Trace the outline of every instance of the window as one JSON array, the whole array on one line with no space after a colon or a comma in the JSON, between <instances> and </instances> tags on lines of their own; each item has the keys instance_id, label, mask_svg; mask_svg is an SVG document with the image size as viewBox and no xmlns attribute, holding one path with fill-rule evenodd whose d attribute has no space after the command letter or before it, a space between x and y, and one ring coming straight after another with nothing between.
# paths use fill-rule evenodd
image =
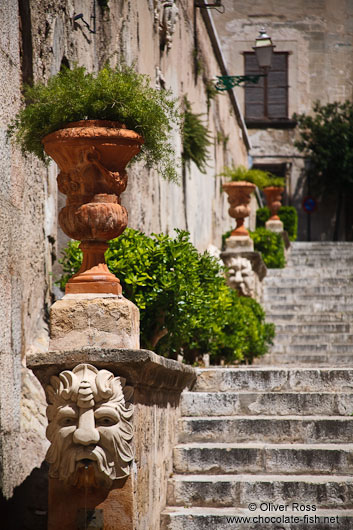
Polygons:
<instances>
[{"instance_id":1,"label":"window","mask_svg":"<svg viewBox=\"0 0 353 530\"><path fill-rule=\"evenodd\" d=\"M274 52L272 60L272 65L266 77L261 77L257 84L250 83L246 83L245 88L245 118L248 125L257 122L269 123L274 122L278 124L288 120L288 52ZM259 67L254 53L244 52L245 70L245 75L255 75L264 73Z\"/></svg>"}]
</instances>

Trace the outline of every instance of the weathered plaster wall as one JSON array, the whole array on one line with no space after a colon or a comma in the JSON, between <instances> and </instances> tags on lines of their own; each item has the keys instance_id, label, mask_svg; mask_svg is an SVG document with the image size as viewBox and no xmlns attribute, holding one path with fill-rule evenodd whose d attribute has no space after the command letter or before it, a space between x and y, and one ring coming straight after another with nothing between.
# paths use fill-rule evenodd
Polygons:
<instances>
[{"instance_id":1,"label":"weathered plaster wall","mask_svg":"<svg viewBox=\"0 0 353 530\"><path fill-rule=\"evenodd\" d=\"M0 2L1 31L0 36L0 82L2 93L0 108L0 285L1 292L0 303L0 457L2 464L2 489L6 496L11 495L13 487L22 482L34 467L41 464L45 449L44 430L42 426L44 415L43 405L44 397L39 384L27 369L21 368L27 348L43 336L45 341L45 311L50 300L49 291L51 263L51 243L52 229L55 223L49 223L46 212L51 196L51 191L46 173L38 162L31 157L24 159L16 148L6 140L7 125L19 107L22 78L20 51L21 35L19 29L19 17L17 1ZM27 400L35 392L36 403L29 404ZM21 386L24 393L21 400Z\"/></svg>"},{"instance_id":2,"label":"weathered plaster wall","mask_svg":"<svg viewBox=\"0 0 353 530\"><path fill-rule=\"evenodd\" d=\"M226 12L222 15L215 12L214 17L224 53L231 73L240 75L244 73L243 51L251 51L260 28L264 26L276 46L276 51L289 51L289 118L294 113L310 113L314 100L319 100L323 103L352 99L353 75L352 53L353 39L353 3L349 0L317 0L309 2L302 0L295 0L288 2L273 0L266 2L262 0L246 0L242 2L223 0ZM251 153L254 163L289 163L288 180L288 202L297 207L299 215L299 238L305 239L307 235L306 230L307 218L301 206L302 198L307 192L305 180L303 176L304 161L293 145L296 133L294 129L258 129L250 128L249 133L252 145ZM327 204L320 204L317 212L312 215L312 239L332 239L334 207ZM244 88L236 88L237 95L242 111L244 108Z\"/></svg>"},{"instance_id":3,"label":"weathered plaster wall","mask_svg":"<svg viewBox=\"0 0 353 530\"><path fill-rule=\"evenodd\" d=\"M163 182L155 172L148 172L142 164L131 166L129 187L122 200L129 210L130 226L149 232L172 232L175 227L189 229L193 241L201 251L211 243L220 245L221 235L231 224L226 197L221 192L221 179L214 179L225 163L247 163L246 132L236 118L228 95L219 96L211 102L208 114L204 80L220 72L200 11L196 10L198 49L203 62L203 71L196 79L193 64L195 41L195 20L192 0L178 0L179 17L176 24L171 50L160 49L158 24L155 19L155 8L158 3L151 0L110 0L108 10L102 10L96 1L96 34L90 33L81 21L74 23L73 15L81 13L91 25L93 0L10 0L0 3L0 17L2 29L0 37L0 78L2 89L0 108L0 249L0 284L2 292L0 304L0 398L1 402L0 431L3 493L7 497L43 459L46 448L44 432L44 397L36 381L25 367L27 351L46 350L48 340L47 315L52 299L52 270L57 274L55 258L66 238L57 227L57 211L65 198L57 196L56 167L53 163L47 168L31 156L24 158L14 144L5 140L7 126L21 104L21 92L24 81L44 81L59 71L61 65L79 63L96 72L108 59L113 64L121 60L135 63L139 71L150 75L155 84L157 66L164 77L166 87L172 89L177 98L187 94L195 112L203 113L214 141L206 174L201 174L193 164L186 170L180 186ZM181 139L175 134L174 139L177 152L181 151ZM227 151L217 136L219 130L227 141Z\"/></svg>"}]
</instances>

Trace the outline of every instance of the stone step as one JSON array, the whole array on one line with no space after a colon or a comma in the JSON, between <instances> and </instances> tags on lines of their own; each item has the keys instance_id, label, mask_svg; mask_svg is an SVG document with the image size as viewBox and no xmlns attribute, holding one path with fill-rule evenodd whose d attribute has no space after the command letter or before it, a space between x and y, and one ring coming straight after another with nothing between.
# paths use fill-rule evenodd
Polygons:
<instances>
[{"instance_id":1,"label":"stone step","mask_svg":"<svg viewBox=\"0 0 353 530\"><path fill-rule=\"evenodd\" d=\"M319 248L317 249L324 248L347 248L351 247L353 250L353 243L349 241L311 241L295 241L291 243L291 248L295 250L295 249L300 250L308 248Z\"/></svg>"},{"instance_id":2,"label":"stone step","mask_svg":"<svg viewBox=\"0 0 353 530\"><path fill-rule=\"evenodd\" d=\"M284 283L284 278L280 276L267 276L264 280L263 284L265 289L272 288L286 288L306 290L309 287L317 287L323 285L327 287L337 287L342 288L346 287L353 288L353 276L351 270L350 277L346 277L335 275L331 277L321 275L309 276L303 275L303 277L286 277Z\"/></svg>"},{"instance_id":3,"label":"stone step","mask_svg":"<svg viewBox=\"0 0 353 530\"><path fill-rule=\"evenodd\" d=\"M264 290L264 298L265 300L271 297L276 298L280 296L286 295L295 296L301 295L309 297L320 296L346 296L353 293L353 284L344 283L346 284L339 286L322 285L322 284L314 286L287 286L287 283L284 284L286 285L274 287L267 285Z\"/></svg>"},{"instance_id":4,"label":"stone step","mask_svg":"<svg viewBox=\"0 0 353 530\"><path fill-rule=\"evenodd\" d=\"M308 310L310 305L311 308L317 307L320 310L327 310L325 304L338 304L345 305L347 310L351 310L352 304L352 296L348 294L306 294L306 291L289 294L278 294L272 295L265 290L263 300L266 310L267 303L273 304L284 303L291 305L292 304L305 304Z\"/></svg>"},{"instance_id":5,"label":"stone step","mask_svg":"<svg viewBox=\"0 0 353 530\"><path fill-rule=\"evenodd\" d=\"M293 334L320 334L321 336L324 334L331 334L333 335L338 334L343 335L348 337L351 327L349 323L306 323L305 319L303 319L303 322L299 324L278 324L276 327L276 334L282 334L286 335Z\"/></svg>"},{"instance_id":6,"label":"stone step","mask_svg":"<svg viewBox=\"0 0 353 530\"><path fill-rule=\"evenodd\" d=\"M294 249L289 252L289 257L294 259L298 257L311 257L314 259L318 259L333 258L338 259L342 258L353 257L352 247L338 249L331 247L332 248L320 249L305 249L297 250L299 249Z\"/></svg>"},{"instance_id":7,"label":"stone step","mask_svg":"<svg viewBox=\"0 0 353 530\"><path fill-rule=\"evenodd\" d=\"M262 367L216 368L197 369L198 376L193 390L197 392L225 392L229 391L266 392L283 392L287 391L306 392L351 392L353 388L353 368L325 368L283 367L278 365L269 367Z\"/></svg>"},{"instance_id":8,"label":"stone step","mask_svg":"<svg viewBox=\"0 0 353 530\"><path fill-rule=\"evenodd\" d=\"M304 269L300 267L288 266L282 269L268 269L264 282L267 283L271 279L285 278L289 280L304 279L309 278L313 280L320 277L331 278L336 276L344 278L352 278L352 267L346 267L344 269L338 261L334 267L328 267L322 266L314 270L312 268Z\"/></svg>"},{"instance_id":9,"label":"stone step","mask_svg":"<svg viewBox=\"0 0 353 530\"><path fill-rule=\"evenodd\" d=\"M231 443L263 442L270 443L298 443L303 444L330 443L344 444L353 441L353 418L338 416L299 416L289 415L285 417L269 416L249 416L204 417L184 417L179 420L178 430L179 434L178 439L179 443L212 443L220 443L224 442Z\"/></svg>"},{"instance_id":10,"label":"stone step","mask_svg":"<svg viewBox=\"0 0 353 530\"><path fill-rule=\"evenodd\" d=\"M272 322L276 324L276 331L278 324L285 324L288 322L295 325L302 324L303 320L307 324L323 324L335 322L349 322L349 323L353 322L353 312L338 312L334 313L330 312L314 313L302 313L298 315L297 313L281 313L279 312L273 313L266 312L266 322Z\"/></svg>"},{"instance_id":11,"label":"stone step","mask_svg":"<svg viewBox=\"0 0 353 530\"><path fill-rule=\"evenodd\" d=\"M161 514L161 530L228 530L232 529L237 530L287 530L353 530L353 510L319 510L315 512L286 512L278 513L258 511L254 512L233 508L216 508L194 507L190 508L178 507L168 507ZM246 519L238 519L246 516Z\"/></svg>"},{"instance_id":12,"label":"stone step","mask_svg":"<svg viewBox=\"0 0 353 530\"><path fill-rule=\"evenodd\" d=\"M287 266L291 268L293 267L310 268L318 268L322 266L328 268L334 269L337 265L337 261L339 261L341 268L347 268L353 264L353 257L338 256L336 257L316 258L312 256L308 256L296 257L291 256L287 261Z\"/></svg>"},{"instance_id":13,"label":"stone step","mask_svg":"<svg viewBox=\"0 0 353 530\"><path fill-rule=\"evenodd\" d=\"M333 362L343 358L349 359L351 355L353 355L353 344L341 344L337 343L333 344L326 342L314 344L315 343L309 344L307 342L304 344L297 344L293 343L287 344L275 343L271 348L274 353L281 353L305 355L312 354L325 355Z\"/></svg>"},{"instance_id":14,"label":"stone step","mask_svg":"<svg viewBox=\"0 0 353 530\"><path fill-rule=\"evenodd\" d=\"M254 366L271 366L273 365L290 366L294 365L304 367L304 366L322 368L328 368L333 365L337 367L345 367L350 368L353 364L353 351L346 353L336 353L328 351L326 352L306 352L301 350L300 352L278 353L270 353L258 358L254 360Z\"/></svg>"},{"instance_id":15,"label":"stone step","mask_svg":"<svg viewBox=\"0 0 353 530\"><path fill-rule=\"evenodd\" d=\"M339 346L346 345L352 352L353 342L353 334L336 332L319 334L316 332L308 333L303 329L303 334L299 331L287 334L281 331L277 331L277 325L276 330L275 345L301 345L303 349L303 345L314 345L322 342L325 345L331 345L331 349L335 350L335 345ZM340 343L344 340L343 344Z\"/></svg>"},{"instance_id":16,"label":"stone step","mask_svg":"<svg viewBox=\"0 0 353 530\"><path fill-rule=\"evenodd\" d=\"M283 314L296 312L301 317L305 318L306 314L325 314L328 312L337 313L348 312L353 312L353 303L338 302L327 299L321 302L311 301L310 306L306 300L306 302L302 301L300 302L290 301L286 299L285 301L281 301L270 299L264 305L265 312L268 314L282 312Z\"/></svg>"},{"instance_id":17,"label":"stone step","mask_svg":"<svg viewBox=\"0 0 353 530\"><path fill-rule=\"evenodd\" d=\"M247 415L251 416L258 415L273 415L282 416L294 414L305 416L315 415L338 416L350 416L353 412L353 388L350 393L320 392L223 392L186 392L182 393L181 415L190 417L207 416L226 416Z\"/></svg>"},{"instance_id":18,"label":"stone step","mask_svg":"<svg viewBox=\"0 0 353 530\"><path fill-rule=\"evenodd\" d=\"M325 260L329 259L338 261L346 259L353 258L353 254L351 249L338 249L332 248L325 250L316 249L318 250L304 249L299 251L296 249L291 250L288 256L289 260L306 259L311 259L322 262L323 266L325 266Z\"/></svg>"},{"instance_id":19,"label":"stone step","mask_svg":"<svg viewBox=\"0 0 353 530\"><path fill-rule=\"evenodd\" d=\"M177 445L174 449L174 472L181 474L189 473L196 474L224 474L247 473L253 474L257 473L264 474L330 474L353 475L353 444L276 444L256 442L247 443L192 443Z\"/></svg>"},{"instance_id":20,"label":"stone step","mask_svg":"<svg viewBox=\"0 0 353 530\"><path fill-rule=\"evenodd\" d=\"M353 478L339 475L320 475L316 476L308 475L295 476L271 475L259 475L173 475L168 484L168 505L173 506L234 507L246 509L251 502L257 505L263 503L262 507L266 513L269 503L291 507L293 503L303 502L307 505L313 505L318 509L353 509Z\"/></svg>"}]
</instances>

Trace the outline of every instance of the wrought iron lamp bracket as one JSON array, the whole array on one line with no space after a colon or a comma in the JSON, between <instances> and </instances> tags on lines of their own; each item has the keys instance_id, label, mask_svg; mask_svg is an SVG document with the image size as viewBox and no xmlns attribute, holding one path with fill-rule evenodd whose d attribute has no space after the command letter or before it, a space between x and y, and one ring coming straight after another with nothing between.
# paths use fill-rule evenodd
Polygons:
<instances>
[{"instance_id":1,"label":"wrought iron lamp bracket","mask_svg":"<svg viewBox=\"0 0 353 530\"><path fill-rule=\"evenodd\" d=\"M247 83L252 83L257 84L261 77L265 77L267 74L259 74L257 75L246 75L240 76L242 75L228 76L216 76L218 80L215 85L215 88L219 91L223 91L230 90L235 87Z\"/></svg>"}]
</instances>

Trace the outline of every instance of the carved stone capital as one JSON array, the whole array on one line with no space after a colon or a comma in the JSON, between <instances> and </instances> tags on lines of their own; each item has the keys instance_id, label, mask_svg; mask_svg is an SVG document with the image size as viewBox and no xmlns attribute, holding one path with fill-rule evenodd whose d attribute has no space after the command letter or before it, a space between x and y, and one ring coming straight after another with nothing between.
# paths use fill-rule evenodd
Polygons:
<instances>
[{"instance_id":1,"label":"carved stone capital","mask_svg":"<svg viewBox=\"0 0 353 530\"><path fill-rule=\"evenodd\" d=\"M46 390L48 404L47 411L48 422L47 437L51 443L46 458L50 465L49 475L73 486L82 487L86 485L97 487L101 486L110 487L114 480L127 477L130 473L130 464L133 458L131 442L133 435L131 419L133 411L131 401L133 388L125 385L125 378L116 377L109 371L104 369L100 370L89 364L84 363L77 366L71 371L66 369L57 376L52 376Z\"/></svg>"}]
</instances>

